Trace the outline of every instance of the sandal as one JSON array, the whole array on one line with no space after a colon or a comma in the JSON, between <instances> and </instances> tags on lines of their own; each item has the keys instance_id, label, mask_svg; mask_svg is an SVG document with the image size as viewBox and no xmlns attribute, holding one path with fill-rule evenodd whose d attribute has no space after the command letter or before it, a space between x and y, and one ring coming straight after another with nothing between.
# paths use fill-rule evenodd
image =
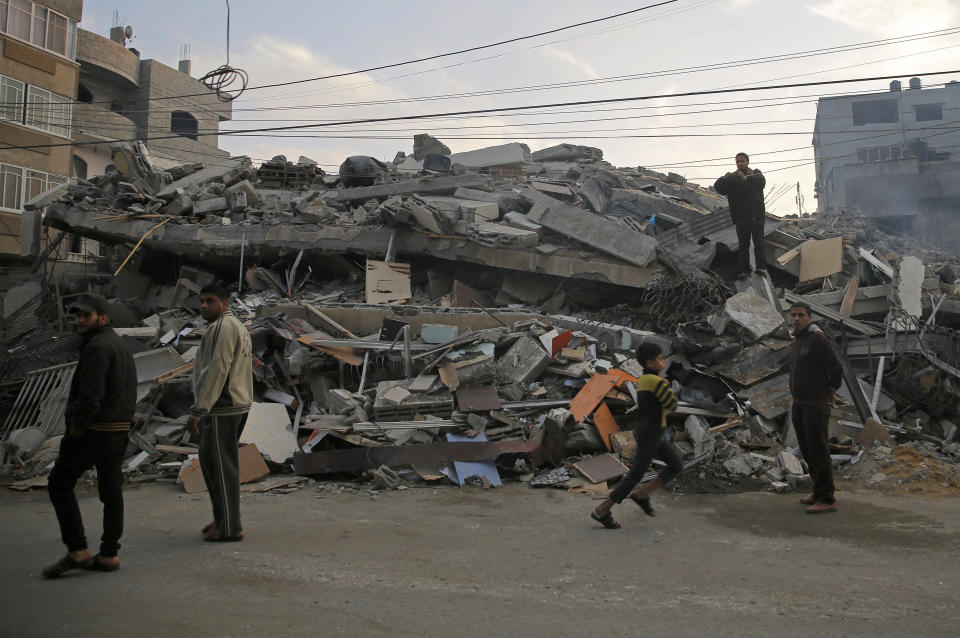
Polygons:
<instances>
[{"instance_id":1,"label":"sandal","mask_svg":"<svg viewBox=\"0 0 960 638\"><path fill-rule=\"evenodd\" d=\"M649 498L641 498L632 494L630 497L648 516L652 517L656 517L656 512L652 506Z\"/></svg>"},{"instance_id":2,"label":"sandal","mask_svg":"<svg viewBox=\"0 0 960 638\"><path fill-rule=\"evenodd\" d=\"M618 522L614 520L610 512L603 516L599 516L595 510L591 512L591 518L601 524L607 529L618 529L622 526Z\"/></svg>"},{"instance_id":3,"label":"sandal","mask_svg":"<svg viewBox=\"0 0 960 638\"><path fill-rule=\"evenodd\" d=\"M202 528L201 533L205 534L218 527L220 524L216 521L212 521L207 524Z\"/></svg>"},{"instance_id":4,"label":"sandal","mask_svg":"<svg viewBox=\"0 0 960 638\"><path fill-rule=\"evenodd\" d=\"M203 534L203 540L209 542L238 542L243 540L243 531L239 532L231 536L225 536L221 535L219 528L215 527Z\"/></svg>"},{"instance_id":5,"label":"sandal","mask_svg":"<svg viewBox=\"0 0 960 638\"><path fill-rule=\"evenodd\" d=\"M85 561L80 562L76 561L67 554L58 561L58 562L43 569L42 574L43 578L52 578L59 577L69 571L80 569L86 569L94 560L93 556Z\"/></svg>"},{"instance_id":6,"label":"sandal","mask_svg":"<svg viewBox=\"0 0 960 638\"><path fill-rule=\"evenodd\" d=\"M92 558L89 564L83 565L84 570L92 571L111 572L119 570L120 566L119 563L113 564L100 562L100 554L96 554Z\"/></svg>"}]
</instances>

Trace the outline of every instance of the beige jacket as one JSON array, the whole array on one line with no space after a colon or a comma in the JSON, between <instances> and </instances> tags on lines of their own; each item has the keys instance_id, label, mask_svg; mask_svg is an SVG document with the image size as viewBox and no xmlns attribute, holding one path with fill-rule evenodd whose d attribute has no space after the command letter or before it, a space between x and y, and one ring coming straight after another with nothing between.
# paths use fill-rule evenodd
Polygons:
<instances>
[{"instance_id":1,"label":"beige jacket","mask_svg":"<svg viewBox=\"0 0 960 638\"><path fill-rule=\"evenodd\" d=\"M247 329L232 312L227 311L207 325L195 359L192 382L194 398L191 415L199 417L242 414L248 412L253 398L252 355L252 343Z\"/></svg>"}]
</instances>

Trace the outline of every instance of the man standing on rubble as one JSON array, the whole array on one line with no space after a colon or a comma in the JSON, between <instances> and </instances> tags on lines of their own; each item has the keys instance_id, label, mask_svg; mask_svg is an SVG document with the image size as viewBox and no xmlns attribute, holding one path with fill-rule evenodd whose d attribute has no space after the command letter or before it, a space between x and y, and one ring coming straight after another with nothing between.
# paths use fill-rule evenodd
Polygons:
<instances>
[{"instance_id":1,"label":"man standing on rubble","mask_svg":"<svg viewBox=\"0 0 960 638\"><path fill-rule=\"evenodd\" d=\"M727 197L731 217L736 229L738 240L738 255L740 274L746 276L750 274L749 251L751 238L754 246L755 266L758 273L766 268L761 246L764 234L765 214L764 198L765 178L759 170L750 168L748 154L740 152L735 156L737 171L727 173L715 182L714 187L717 192Z\"/></svg>"},{"instance_id":2,"label":"man standing on rubble","mask_svg":"<svg viewBox=\"0 0 960 638\"><path fill-rule=\"evenodd\" d=\"M214 520L202 529L204 541L222 542L241 541L243 537L239 509L239 475L238 442L246 422L253 396L252 363L252 344L247 329L229 309L227 290L219 285L207 285L201 289L201 315L207 322L195 360L192 380L194 400L187 426L191 434L199 434L199 460L213 510Z\"/></svg>"},{"instance_id":3,"label":"man standing on rubble","mask_svg":"<svg viewBox=\"0 0 960 638\"><path fill-rule=\"evenodd\" d=\"M791 356L790 387L793 403L791 416L802 455L808 466L813 485L813 493L799 501L808 506L806 513L814 514L834 512L837 508L835 497L831 457L828 445L828 426L831 407L842 381L842 367L830 341L820 328L812 323L810 306L802 302L795 302L790 309L790 321L794 339Z\"/></svg>"},{"instance_id":4,"label":"man standing on rubble","mask_svg":"<svg viewBox=\"0 0 960 638\"><path fill-rule=\"evenodd\" d=\"M119 567L118 553L123 527L122 465L127 445L127 439L135 409L137 375L132 355L120 336L110 327L106 301L102 296L85 294L68 308L74 316L74 326L81 338L79 360L72 379L65 414L66 431L62 438L58 456L48 482L48 492L56 513L63 541L69 552L56 563L43 569L43 577L52 578L78 568L99 571L116 571ZM103 530L99 554L92 556L88 549L81 514L74 491L77 481L91 467L96 467L99 498L103 505Z\"/></svg>"}]
</instances>

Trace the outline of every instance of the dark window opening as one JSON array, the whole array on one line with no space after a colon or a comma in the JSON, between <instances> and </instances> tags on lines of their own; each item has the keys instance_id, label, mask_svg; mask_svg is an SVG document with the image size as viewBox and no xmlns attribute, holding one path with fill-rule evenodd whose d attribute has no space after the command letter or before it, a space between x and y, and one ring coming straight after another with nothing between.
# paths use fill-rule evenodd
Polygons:
<instances>
[{"instance_id":1,"label":"dark window opening","mask_svg":"<svg viewBox=\"0 0 960 638\"><path fill-rule=\"evenodd\" d=\"M182 111L173 111L171 114L171 132L194 140L198 140L198 122L193 116L186 112Z\"/></svg>"},{"instance_id":2,"label":"dark window opening","mask_svg":"<svg viewBox=\"0 0 960 638\"><path fill-rule=\"evenodd\" d=\"M76 155L73 155L73 165L74 177L81 179L87 179L87 172L88 168L87 163L84 159Z\"/></svg>"},{"instance_id":3,"label":"dark window opening","mask_svg":"<svg viewBox=\"0 0 960 638\"><path fill-rule=\"evenodd\" d=\"M82 253L83 247L83 237L79 235L71 235L70 238L69 252L73 254L78 254Z\"/></svg>"},{"instance_id":4,"label":"dark window opening","mask_svg":"<svg viewBox=\"0 0 960 638\"><path fill-rule=\"evenodd\" d=\"M84 103L91 103L93 100L93 95L89 89L81 83L78 87L77 101Z\"/></svg>"},{"instance_id":5,"label":"dark window opening","mask_svg":"<svg viewBox=\"0 0 960 638\"><path fill-rule=\"evenodd\" d=\"M876 123L896 123L899 121L898 104L898 100L877 100L858 102L852 103L853 125L862 125Z\"/></svg>"},{"instance_id":6,"label":"dark window opening","mask_svg":"<svg viewBox=\"0 0 960 638\"><path fill-rule=\"evenodd\" d=\"M929 104L925 105L915 105L916 119L919 122L924 121L943 120L942 105L940 104Z\"/></svg>"},{"instance_id":7,"label":"dark window opening","mask_svg":"<svg viewBox=\"0 0 960 638\"><path fill-rule=\"evenodd\" d=\"M111 99L110 110L113 112L122 113L122 105L120 99Z\"/></svg>"}]
</instances>

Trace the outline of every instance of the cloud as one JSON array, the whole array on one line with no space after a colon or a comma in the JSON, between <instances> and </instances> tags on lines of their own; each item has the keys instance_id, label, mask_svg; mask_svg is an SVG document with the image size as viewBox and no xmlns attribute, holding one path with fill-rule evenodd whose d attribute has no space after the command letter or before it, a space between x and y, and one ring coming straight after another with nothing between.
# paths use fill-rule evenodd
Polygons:
<instances>
[{"instance_id":1,"label":"cloud","mask_svg":"<svg viewBox=\"0 0 960 638\"><path fill-rule=\"evenodd\" d=\"M836 22L858 29L885 35L892 34L902 35L945 28L950 26L955 22L958 12L956 4L953 0L899 0L895 2L878 2L874 0L826 0L809 6L812 13Z\"/></svg>"},{"instance_id":2,"label":"cloud","mask_svg":"<svg viewBox=\"0 0 960 638\"><path fill-rule=\"evenodd\" d=\"M593 67L589 63L567 51L551 46L539 48L539 52L547 57L560 61L576 69L593 80L600 76Z\"/></svg>"}]
</instances>

